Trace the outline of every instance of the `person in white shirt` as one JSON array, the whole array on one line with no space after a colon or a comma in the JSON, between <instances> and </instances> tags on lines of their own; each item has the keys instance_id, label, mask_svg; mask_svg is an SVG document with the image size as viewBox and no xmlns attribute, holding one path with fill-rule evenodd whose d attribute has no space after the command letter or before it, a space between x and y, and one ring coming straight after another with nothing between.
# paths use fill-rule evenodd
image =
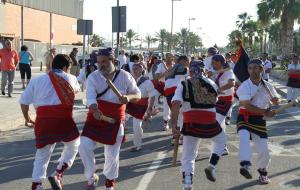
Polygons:
<instances>
[{"instance_id":1,"label":"person in white shirt","mask_svg":"<svg viewBox=\"0 0 300 190\"><path fill-rule=\"evenodd\" d=\"M271 62L272 61L268 60L268 55L267 53L263 53L262 60L263 66L264 68L263 79L267 81L269 80L269 76L271 72L273 67Z\"/></svg>"},{"instance_id":2,"label":"person in white shirt","mask_svg":"<svg viewBox=\"0 0 300 190\"><path fill-rule=\"evenodd\" d=\"M248 80L244 81L238 89L237 94L239 98L240 105L239 114L237 120L237 129L239 137L239 144L240 174L246 178L251 180L252 176L250 167L251 165L251 150L250 141L251 139L254 143L258 154L256 163L259 175L259 181L263 184L268 184L270 181L268 177L267 168L270 160L269 149L268 151L267 128L264 116L268 117L272 117L275 115L275 111L270 109L270 101L273 104L278 104L279 100L278 95L274 87L266 81L262 80L263 64L261 60L257 59L252 59L248 65L248 70L250 77Z\"/></svg>"},{"instance_id":3,"label":"person in white shirt","mask_svg":"<svg viewBox=\"0 0 300 190\"><path fill-rule=\"evenodd\" d=\"M130 73L132 72L132 68L134 63L139 63L140 58L139 57L137 54L133 54L135 55L130 56L130 60L129 63L123 65L121 68L122 69Z\"/></svg>"},{"instance_id":4,"label":"person in white shirt","mask_svg":"<svg viewBox=\"0 0 300 190\"><path fill-rule=\"evenodd\" d=\"M86 91L87 103L89 110L85 124L80 139L81 143L79 149L79 153L84 166L84 174L87 180L87 185L86 190L92 190L96 188L99 177L95 174L96 168L94 151L98 142L104 144L104 154L105 160L103 172L105 179L106 190L114 190L115 179L118 177L119 165L119 159L120 147L124 139L124 126L126 103L137 101L142 97L134 79L131 74L123 70L117 70L114 64L115 59L111 48L106 49L100 49L97 56L98 72L94 72L88 76L86 85L87 89ZM106 80L111 80L122 95L119 98L107 84ZM109 123L101 119L103 115L115 119L115 123Z\"/></svg>"},{"instance_id":5,"label":"person in white shirt","mask_svg":"<svg viewBox=\"0 0 300 190\"><path fill-rule=\"evenodd\" d=\"M226 125L225 123L226 117L233 103L234 97L235 76L232 70L230 68L230 70L219 72L216 78L215 82L218 86L219 92L218 100L216 104L216 112L217 112L216 116L217 120L222 128L223 128L224 132L226 132ZM217 54L212 57L212 63L213 69L217 72L222 70L228 68L228 64L223 56L219 54ZM228 151L227 146L225 146L223 155L228 155Z\"/></svg>"},{"instance_id":6,"label":"person in white shirt","mask_svg":"<svg viewBox=\"0 0 300 190\"><path fill-rule=\"evenodd\" d=\"M125 54L125 51L123 50L121 50L119 55L118 56L117 60L119 61L119 68L122 68L123 65L127 63L127 58Z\"/></svg>"},{"instance_id":7,"label":"person in white shirt","mask_svg":"<svg viewBox=\"0 0 300 190\"><path fill-rule=\"evenodd\" d=\"M210 47L209 49L208 47L207 56L203 61L205 66L205 69L207 73L208 77L210 77L211 78L214 72L214 70L212 66L212 57L218 53L218 52L217 48L213 47Z\"/></svg>"},{"instance_id":8,"label":"person in white shirt","mask_svg":"<svg viewBox=\"0 0 300 190\"><path fill-rule=\"evenodd\" d=\"M160 63L155 73L155 80L158 80L164 82L166 81L164 75L164 73L168 70L169 70L173 67L174 63L174 58L173 54L169 53L167 54L166 55L166 62L164 63L165 62ZM166 97L163 97L163 120L164 118L163 130L167 131L169 128L169 124L168 124L170 117L170 109L168 105L168 101L167 101Z\"/></svg>"},{"instance_id":9,"label":"person in white shirt","mask_svg":"<svg viewBox=\"0 0 300 190\"><path fill-rule=\"evenodd\" d=\"M133 116L133 129L134 137L133 142L134 146L131 150L131 152L137 152L141 150L142 144L142 138L143 134L142 123L144 119L146 120L150 118L152 114L155 98L157 94L157 92L154 88L153 83L146 77L142 74L144 69L142 63L135 63L133 66L132 74L136 81L139 88L141 92L141 99L138 101L133 103L129 102L126 107L127 111L127 113Z\"/></svg>"},{"instance_id":10,"label":"person in white shirt","mask_svg":"<svg viewBox=\"0 0 300 190\"><path fill-rule=\"evenodd\" d=\"M22 94L19 102L20 102L22 110L27 126L33 126L34 128L37 151L35 157L32 176L32 190L42 190L42 181L46 176L46 171L53 151L57 142L64 142L64 147L60 159L55 171L48 177L48 179L53 189L62 189L62 177L65 170L71 167L77 154L80 141L79 138L79 132L72 116L72 112L74 103L75 93L79 92L80 87L75 76L69 74L70 68L72 62L70 56L59 54L53 59L51 71L31 80L28 86ZM30 103L36 108L36 118L35 123L30 117L28 112Z\"/></svg>"},{"instance_id":11,"label":"person in white shirt","mask_svg":"<svg viewBox=\"0 0 300 190\"><path fill-rule=\"evenodd\" d=\"M193 180L195 165L195 160L197 156L200 140L204 138L211 139L213 142L213 149L210 157L208 166L205 170L205 173L208 180L215 182L216 180L215 172L216 166L223 152L226 140L226 137L224 132L216 119L216 111L215 106L217 99L217 95L218 87L213 81L203 76L203 68L199 62L192 62L189 67L190 78L183 81L177 86L175 94L172 100L172 130L173 134L177 139L181 133L183 136L183 142L181 162L181 170L183 178L182 182L184 190L191 190L193 185ZM183 120L183 126L181 130L178 126L178 118L180 109L182 110Z\"/></svg>"},{"instance_id":12,"label":"person in white shirt","mask_svg":"<svg viewBox=\"0 0 300 190\"><path fill-rule=\"evenodd\" d=\"M299 57L296 55L294 55L292 61L288 66L288 80L287 84L288 88L287 95L287 99L289 102L293 100L297 99L297 98L300 94L300 68Z\"/></svg>"}]
</instances>

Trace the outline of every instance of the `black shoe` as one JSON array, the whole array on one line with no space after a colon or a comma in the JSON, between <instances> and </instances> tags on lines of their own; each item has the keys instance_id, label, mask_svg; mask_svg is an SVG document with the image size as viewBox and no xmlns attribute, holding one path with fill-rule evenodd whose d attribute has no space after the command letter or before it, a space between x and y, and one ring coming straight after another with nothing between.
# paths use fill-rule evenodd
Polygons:
<instances>
[{"instance_id":1,"label":"black shoe","mask_svg":"<svg viewBox=\"0 0 300 190\"><path fill-rule=\"evenodd\" d=\"M215 173L215 169L209 166L210 167L205 168L205 171L204 169L207 178L209 181L214 182L216 181Z\"/></svg>"},{"instance_id":2,"label":"black shoe","mask_svg":"<svg viewBox=\"0 0 300 190\"><path fill-rule=\"evenodd\" d=\"M141 147L134 147L129 151L132 152L140 152L142 150Z\"/></svg>"},{"instance_id":3,"label":"black shoe","mask_svg":"<svg viewBox=\"0 0 300 190\"><path fill-rule=\"evenodd\" d=\"M61 177L59 176L49 176L48 179L50 183L53 190L62 190L62 184Z\"/></svg>"},{"instance_id":4,"label":"black shoe","mask_svg":"<svg viewBox=\"0 0 300 190\"><path fill-rule=\"evenodd\" d=\"M7 94L9 95L7 96L11 98L13 96L11 94Z\"/></svg>"},{"instance_id":5,"label":"black shoe","mask_svg":"<svg viewBox=\"0 0 300 190\"><path fill-rule=\"evenodd\" d=\"M4 95L5 95L5 91L2 91L1 94Z\"/></svg>"},{"instance_id":6,"label":"black shoe","mask_svg":"<svg viewBox=\"0 0 300 190\"><path fill-rule=\"evenodd\" d=\"M252 179L252 176L250 172L250 166L244 166L240 168L240 174L246 178L247 179Z\"/></svg>"},{"instance_id":7,"label":"black shoe","mask_svg":"<svg viewBox=\"0 0 300 190\"><path fill-rule=\"evenodd\" d=\"M226 125L230 125L230 117L226 117L225 122Z\"/></svg>"}]
</instances>

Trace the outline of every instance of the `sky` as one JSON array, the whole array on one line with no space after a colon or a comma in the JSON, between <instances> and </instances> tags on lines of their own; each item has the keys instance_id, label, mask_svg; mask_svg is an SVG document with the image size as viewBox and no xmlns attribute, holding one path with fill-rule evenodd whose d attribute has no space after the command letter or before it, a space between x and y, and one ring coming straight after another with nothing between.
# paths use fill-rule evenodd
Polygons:
<instances>
[{"instance_id":1,"label":"sky","mask_svg":"<svg viewBox=\"0 0 300 190\"><path fill-rule=\"evenodd\" d=\"M178 32L182 28L188 28L189 24L189 18L196 18L190 22L190 30L198 34L201 38L205 47L213 46L215 43L219 46L226 46L228 42L228 34L236 28L236 21L239 14L246 12L255 19L257 18L257 4L262 0L184 0L178 1L174 1L174 25L173 29L174 33ZM154 37L156 32L163 28L170 32L171 28L171 10L172 0L120 0L120 6L127 6L127 30L132 29L143 37L149 34ZM84 19L90 19L94 20L94 33L99 35L110 41L112 37L112 18L111 7L117 5L117 0L84 0Z\"/></svg>"}]
</instances>

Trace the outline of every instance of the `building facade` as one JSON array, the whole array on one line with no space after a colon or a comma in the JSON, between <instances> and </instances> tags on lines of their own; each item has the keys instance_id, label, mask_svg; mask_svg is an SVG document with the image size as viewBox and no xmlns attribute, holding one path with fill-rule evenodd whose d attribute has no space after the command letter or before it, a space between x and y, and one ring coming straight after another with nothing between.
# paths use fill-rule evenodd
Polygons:
<instances>
[{"instance_id":1,"label":"building facade","mask_svg":"<svg viewBox=\"0 0 300 190\"><path fill-rule=\"evenodd\" d=\"M22 28L22 8L23 10L23 33L24 41L33 41L50 44L50 40L52 45L63 44L69 44L82 42L82 37L77 34L77 20L83 18L83 0L1 0L0 7L0 41L7 38L14 40L15 44L19 43L22 36L21 34Z\"/></svg>"}]
</instances>

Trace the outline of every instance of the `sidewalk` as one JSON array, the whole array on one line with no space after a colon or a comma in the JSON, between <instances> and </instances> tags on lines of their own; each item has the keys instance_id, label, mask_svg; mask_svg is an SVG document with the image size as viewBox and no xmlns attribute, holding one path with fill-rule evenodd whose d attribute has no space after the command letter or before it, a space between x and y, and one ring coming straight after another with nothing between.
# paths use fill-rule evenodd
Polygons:
<instances>
[{"instance_id":1,"label":"sidewalk","mask_svg":"<svg viewBox=\"0 0 300 190\"><path fill-rule=\"evenodd\" d=\"M0 134L1 132L2 131L7 131L14 130L20 128L25 127L24 124L25 122L20 108L19 101L20 96L23 91L20 76L20 72L16 70L16 76L14 82L14 91L12 95L14 97L10 98L7 95L5 96L0 95L0 122L1 120L0 127ZM32 71L32 76L33 78L42 74L46 72L44 67L43 71L38 70L41 68L33 68ZM85 95L82 91L80 93L76 95L76 101L75 103L79 105L83 102ZM35 111L33 107L31 105L30 110L31 116L34 117L35 115Z\"/></svg>"}]
</instances>

